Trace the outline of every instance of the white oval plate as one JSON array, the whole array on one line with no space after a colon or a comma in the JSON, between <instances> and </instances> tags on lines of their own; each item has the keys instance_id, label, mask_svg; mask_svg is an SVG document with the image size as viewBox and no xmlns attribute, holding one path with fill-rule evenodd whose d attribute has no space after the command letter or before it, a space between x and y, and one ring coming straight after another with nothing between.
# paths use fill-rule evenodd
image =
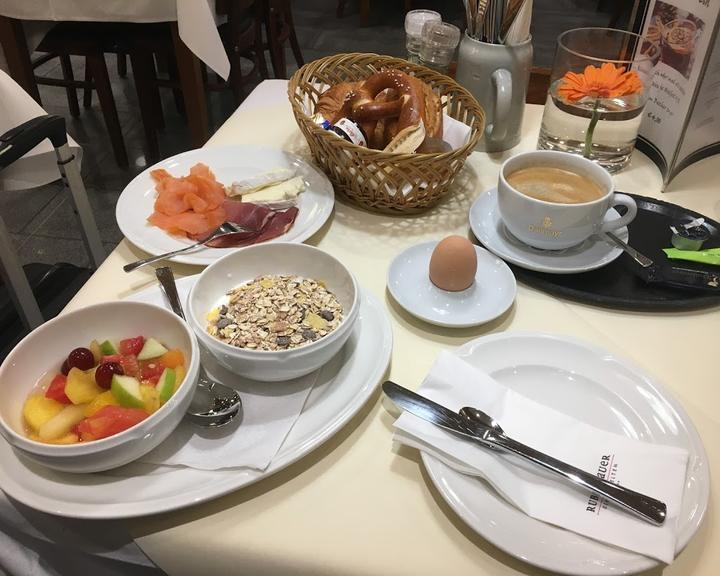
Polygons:
<instances>
[{"instance_id":1,"label":"white oval plate","mask_svg":"<svg viewBox=\"0 0 720 576\"><path fill-rule=\"evenodd\" d=\"M469 221L472 232L486 248L504 260L530 270L548 273L561 274L578 273L593 270L609 264L622 254L622 250L599 236L593 236L577 246L557 251L535 249L523 243L508 233L501 219L497 205L497 189L491 189L478 197L471 207L469 214ZM628 243L629 235L627 226L614 232L624 241ZM619 214L613 208L606 216L606 221L620 218Z\"/></svg>"},{"instance_id":2,"label":"white oval plate","mask_svg":"<svg viewBox=\"0 0 720 576\"><path fill-rule=\"evenodd\" d=\"M295 155L276 149L251 146L234 146L230 147L207 147L188 151L166 159L147 169L133 179L123 190L116 207L116 220L124 236L135 245L153 255L158 255L193 244L191 240L171 235L163 230L148 223L147 219L153 211L156 197L155 185L149 173L153 170L163 167L174 176L188 175L191 167L200 162L209 166L219 182L228 185L234 181L279 167L296 167L297 173L305 179L305 189L298 197L298 215L293 225L287 233L268 242L303 242L319 230L331 214L334 204L334 192L331 184L324 174ZM201 248L175 257L174 261L190 264L207 265L238 248Z\"/></svg>"},{"instance_id":3,"label":"white oval plate","mask_svg":"<svg viewBox=\"0 0 720 576\"><path fill-rule=\"evenodd\" d=\"M517 289L514 275L507 265L499 258L479 246L474 246L477 257L477 270L474 284L468 289L458 292L449 292L438 288L429 280L429 264L432 253L439 242L433 241L410 247L398 255L392 262L388 270L387 286L394 299L411 314L432 324L447 327L471 327L488 322L503 314L513 303Z\"/></svg>"},{"instance_id":4,"label":"white oval plate","mask_svg":"<svg viewBox=\"0 0 720 576\"><path fill-rule=\"evenodd\" d=\"M647 442L681 447L689 450L689 461L680 517L676 553L680 552L700 526L708 504L710 485L708 461L701 441L693 424L680 405L659 384L628 361L603 350L570 338L538 333L508 332L475 339L458 349L457 355L508 387L536 401L571 415L593 426ZM531 564L559 573L597 576L635 573L658 565L657 560L601 543L532 518L510 504L481 480L457 472L423 452L422 459L434 484L451 507L473 530L504 551Z\"/></svg>"},{"instance_id":5,"label":"white oval plate","mask_svg":"<svg viewBox=\"0 0 720 576\"><path fill-rule=\"evenodd\" d=\"M307 400L302 412L275 458L264 472L245 468L210 471L135 463L102 473L88 474L64 474L35 464L19 456L4 439L0 439L0 488L12 497L35 509L63 516L90 519L109 519L141 516L178 509L213 499L258 481L288 466L319 446L333 435L360 410L376 389L389 364L392 347L392 330L384 306L367 291L361 291L361 305L356 327L342 351L325 367ZM131 299L169 307L159 289L154 287L134 295ZM197 277L188 277L178 281L178 293L184 301Z\"/></svg>"}]
</instances>

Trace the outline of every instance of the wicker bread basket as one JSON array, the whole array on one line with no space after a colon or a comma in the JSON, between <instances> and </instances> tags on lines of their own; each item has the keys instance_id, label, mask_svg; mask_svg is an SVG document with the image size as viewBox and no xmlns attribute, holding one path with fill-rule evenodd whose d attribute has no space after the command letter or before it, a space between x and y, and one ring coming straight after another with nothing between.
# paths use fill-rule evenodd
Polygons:
<instances>
[{"instance_id":1,"label":"wicker bread basket","mask_svg":"<svg viewBox=\"0 0 720 576\"><path fill-rule=\"evenodd\" d=\"M326 57L306 64L295 73L289 82L288 93L295 118L307 141L315 161L330 179L336 190L367 209L388 213L417 213L434 206L448 193L451 184L484 131L485 116L483 110L471 94L449 77L401 59L373 54L351 53ZM425 154L394 154L358 146L344 140L316 125L310 118L319 97L330 86L341 82L362 80L376 72L390 68L399 69L427 82L441 98L445 114L472 127L468 144L449 152Z\"/></svg>"}]
</instances>

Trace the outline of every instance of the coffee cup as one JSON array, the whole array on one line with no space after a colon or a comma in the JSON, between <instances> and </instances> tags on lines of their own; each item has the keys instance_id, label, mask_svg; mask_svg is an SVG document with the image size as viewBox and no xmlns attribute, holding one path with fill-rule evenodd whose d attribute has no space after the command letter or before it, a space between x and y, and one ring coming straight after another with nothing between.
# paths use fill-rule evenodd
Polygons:
<instances>
[{"instance_id":1,"label":"coffee cup","mask_svg":"<svg viewBox=\"0 0 720 576\"><path fill-rule=\"evenodd\" d=\"M636 217L637 209L635 201L627 195L615 193L612 177L604 168L583 157L559 151L535 151L519 154L505 161L501 167L498 186L498 207L501 218L508 231L523 243L536 248L548 250L560 250L580 244L592 235L621 228L630 223ZM606 218L612 206L624 205L628 209L622 217L613 219Z\"/></svg>"}]
</instances>

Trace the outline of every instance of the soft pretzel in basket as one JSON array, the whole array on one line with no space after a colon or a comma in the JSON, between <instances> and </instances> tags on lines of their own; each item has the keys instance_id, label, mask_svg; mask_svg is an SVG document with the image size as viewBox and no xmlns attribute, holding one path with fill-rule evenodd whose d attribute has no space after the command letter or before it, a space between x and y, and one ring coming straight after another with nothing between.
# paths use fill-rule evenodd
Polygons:
<instances>
[{"instance_id":1,"label":"soft pretzel in basket","mask_svg":"<svg viewBox=\"0 0 720 576\"><path fill-rule=\"evenodd\" d=\"M345 116L356 122L365 132L370 147L388 152L408 153L414 152L429 139L442 139L442 109L440 99L426 83L398 70L385 70L372 75L362 82L344 82L331 87L320 96L315 112L333 124Z\"/></svg>"}]
</instances>

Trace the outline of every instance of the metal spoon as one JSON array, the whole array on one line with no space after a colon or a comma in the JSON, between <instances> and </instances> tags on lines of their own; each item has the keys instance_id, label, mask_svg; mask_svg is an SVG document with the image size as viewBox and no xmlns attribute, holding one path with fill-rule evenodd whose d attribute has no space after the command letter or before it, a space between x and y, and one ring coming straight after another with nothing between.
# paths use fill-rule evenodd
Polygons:
<instances>
[{"instance_id":1,"label":"metal spoon","mask_svg":"<svg viewBox=\"0 0 720 576\"><path fill-rule=\"evenodd\" d=\"M190 405L186 412L194 423L207 427L218 427L228 423L239 413L242 407L241 398L235 390L211 379L202 366L200 366L196 390ZM156 275L173 311L185 321L185 318L172 271L169 267L156 268Z\"/></svg>"},{"instance_id":2,"label":"metal spoon","mask_svg":"<svg viewBox=\"0 0 720 576\"><path fill-rule=\"evenodd\" d=\"M499 423L481 410L471 407L463 407L459 413L471 431L478 435L483 442L510 452L562 477L572 483L604 497L636 515L642 519L656 525L663 525L668 511L665 503L606 480L547 455L506 436Z\"/></svg>"},{"instance_id":3,"label":"metal spoon","mask_svg":"<svg viewBox=\"0 0 720 576\"><path fill-rule=\"evenodd\" d=\"M125 272L130 272L145 265L169 258L176 255L189 251L202 245L207 245L219 239L233 234L255 232L255 230L241 227L229 222L225 222L218 227L210 236L200 241L180 249L155 256L150 257L133 262L122 267Z\"/></svg>"}]
</instances>

